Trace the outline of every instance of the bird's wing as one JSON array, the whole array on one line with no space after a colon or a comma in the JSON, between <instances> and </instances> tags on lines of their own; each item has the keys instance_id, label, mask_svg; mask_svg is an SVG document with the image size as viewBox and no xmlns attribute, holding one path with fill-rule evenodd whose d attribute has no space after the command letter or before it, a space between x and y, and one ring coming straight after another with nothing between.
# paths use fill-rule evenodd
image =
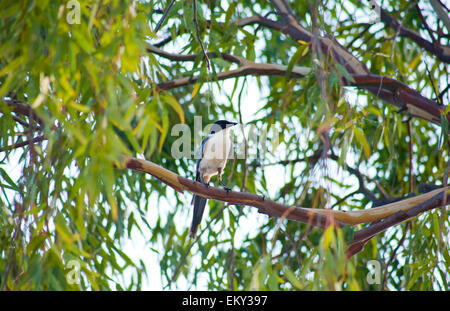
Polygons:
<instances>
[{"instance_id":1,"label":"bird's wing","mask_svg":"<svg viewBox=\"0 0 450 311\"><path fill-rule=\"evenodd\" d=\"M202 156L203 158L206 143L211 137L212 136L211 134L207 136L202 140L201 147Z\"/></svg>"},{"instance_id":2,"label":"bird's wing","mask_svg":"<svg viewBox=\"0 0 450 311\"><path fill-rule=\"evenodd\" d=\"M197 158L196 162L195 175L195 181L201 182L200 174L199 170L200 166L200 162L203 157L204 151L204 149L206 142L210 137L210 135L209 135L203 139L200 146L197 151L196 154L196 158ZM190 204L194 204L195 196L196 195L194 195L192 200Z\"/></svg>"},{"instance_id":3,"label":"bird's wing","mask_svg":"<svg viewBox=\"0 0 450 311\"><path fill-rule=\"evenodd\" d=\"M201 159L197 159L196 162L196 170L195 181L200 181L201 179L200 180L200 175L199 168Z\"/></svg>"},{"instance_id":4,"label":"bird's wing","mask_svg":"<svg viewBox=\"0 0 450 311\"><path fill-rule=\"evenodd\" d=\"M197 163L196 163L197 165L202 158L203 158L204 152L206 141L210 139L211 137L211 135L207 135L202 141L199 147L196 152L195 157L197 159Z\"/></svg>"}]
</instances>

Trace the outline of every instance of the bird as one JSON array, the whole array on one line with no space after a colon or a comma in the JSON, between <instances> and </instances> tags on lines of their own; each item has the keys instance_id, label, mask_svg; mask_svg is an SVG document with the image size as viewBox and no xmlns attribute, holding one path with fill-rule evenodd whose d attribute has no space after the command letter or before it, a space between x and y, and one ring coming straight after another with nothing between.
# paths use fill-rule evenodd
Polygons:
<instances>
[{"instance_id":1,"label":"bird","mask_svg":"<svg viewBox=\"0 0 450 311\"><path fill-rule=\"evenodd\" d=\"M222 181L222 175L232 148L232 143L230 135L231 128L238 123L225 120L219 120L214 122L209 133L202 141L198 153L198 158L196 162L196 172L195 181L200 182L207 186L208 186L212 176L218 175L218 179L221 185L228 191L229 190ZM195 238L198 227L201 221L207 200L206 198L194 194L191 204L194 206L192 220L189 235L193 240Z\"/></svg>"}]
</instances>

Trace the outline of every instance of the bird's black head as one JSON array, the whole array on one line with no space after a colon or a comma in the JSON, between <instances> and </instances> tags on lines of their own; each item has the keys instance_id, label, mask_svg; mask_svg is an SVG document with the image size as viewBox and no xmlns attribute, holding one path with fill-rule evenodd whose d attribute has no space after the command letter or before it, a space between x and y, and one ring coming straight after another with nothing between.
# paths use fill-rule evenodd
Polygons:
<instances>
[{"instance_id":1,"label":"bird's black head","mask_svg":"<svg viewBox=\"0 0 450 311\"><path fill-rule=\"evenodd\" d=\"M237 124L236 122L233 122L225 120L219 120L215 122L214 123L214 124L219 125L221 129L224 129L228 127L233 126Z\"/></svg>"},{"instance_id":2,"label":"bird's black head","mask_svg":"<svg viewBox=\"0 0 450 311\"><path fill-rule=\"evenodd\" d=\"M238 123L225 120L219 120L215 122L214 122L211 128L211 129L210 133L213 134L229 127L236 125Z\"/></svg>"}]
</instances>

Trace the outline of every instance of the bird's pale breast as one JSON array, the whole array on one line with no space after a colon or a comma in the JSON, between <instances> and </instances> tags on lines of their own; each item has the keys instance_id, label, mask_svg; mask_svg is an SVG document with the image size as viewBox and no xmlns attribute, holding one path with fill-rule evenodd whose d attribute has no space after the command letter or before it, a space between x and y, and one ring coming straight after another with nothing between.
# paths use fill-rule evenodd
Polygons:
<instances>
[{"instance_id":1,"label":"bird's pale breast","mask_svg":"<svg viewBox=\"0 0 450 311\"><path fill-rule=\"evenodd\" d=\"M205 178L205 182L218 173L218 170L223 170L225 166L232 147L232 142L229 133L229 128L223 130L212 135L206 142L203 151L202 160L199 168L200 172L203 176Z\"/></svg>"}]
</instances>

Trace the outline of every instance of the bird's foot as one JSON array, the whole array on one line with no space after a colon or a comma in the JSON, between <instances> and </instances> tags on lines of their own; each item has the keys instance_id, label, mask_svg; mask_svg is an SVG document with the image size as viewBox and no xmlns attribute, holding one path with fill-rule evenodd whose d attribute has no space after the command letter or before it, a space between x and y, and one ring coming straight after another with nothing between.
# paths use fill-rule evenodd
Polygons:
<instances>
[{"instance_id":1,"label":"bird's foot","mask_svg":"<svg viewBox=\"0 0 450 311\"><path fill-rule=\"evenodd\" d=\"M219 178L219 183L222 185L223 189L227 191L227 195L231 190L231 189L227 187L225 183L220 179Z\"/></svg>"}]
</instances>

